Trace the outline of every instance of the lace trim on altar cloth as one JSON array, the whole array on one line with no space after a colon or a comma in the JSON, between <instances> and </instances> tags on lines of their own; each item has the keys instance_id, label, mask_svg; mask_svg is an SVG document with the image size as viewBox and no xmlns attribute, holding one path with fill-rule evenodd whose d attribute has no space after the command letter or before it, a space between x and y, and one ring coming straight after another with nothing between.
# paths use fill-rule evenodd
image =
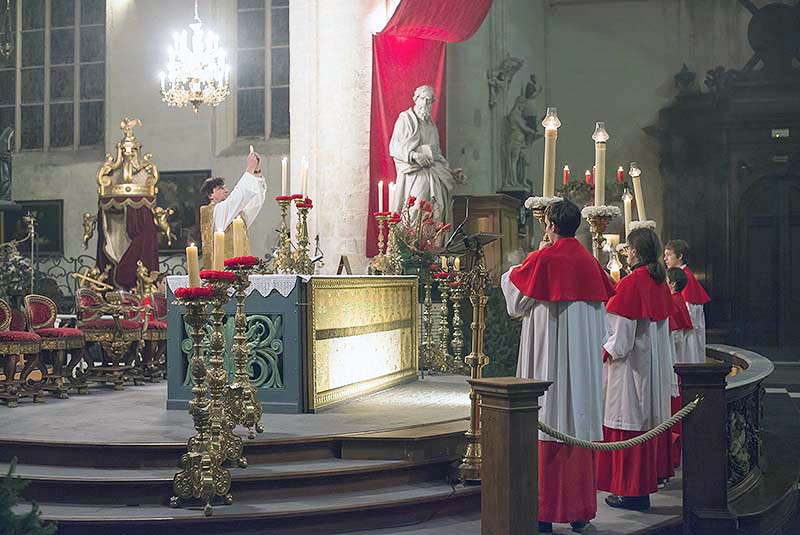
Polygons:
<instances>
[{"instance_id":1,"label":"lace trim on altar cloth","mask_svg":"<svg viewBox=\"0 0 800 535\"><path fill-rule=\"evenodd\" d=\"M250 285L246 291L246 295L250 295L254 290L266 298L274 289L282 296L287 297L294 289L299 278L306 282L311 278L307 275L250 275ZM178 288L188 286L188 275L176 275L167 277L167 284L173 293Z\"/></svg>"}]
</instances>

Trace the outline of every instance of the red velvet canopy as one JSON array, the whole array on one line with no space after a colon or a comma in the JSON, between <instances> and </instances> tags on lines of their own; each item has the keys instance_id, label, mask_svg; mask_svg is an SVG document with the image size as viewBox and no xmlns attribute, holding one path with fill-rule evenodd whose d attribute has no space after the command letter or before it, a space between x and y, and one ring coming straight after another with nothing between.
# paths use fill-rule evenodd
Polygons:
<instances>
[{"instance_id":1,"label":"red velvet canopy","mask_svg":"<svg viewBox=\"0 0 800 535\"><path fill-rule=\"evenodd\" d=\"M431 116L438 127L443 154L446 148L445 86L446 43L466 40L477 31L491 6L493 0L402 0L384 30L373 36L373 53L370 152L370 185L367 233L367 256L374 256L377 252L377 226L372 214L378 209L377 186L378 180L393 182L396 176L394 161L387 150L394 125L399 113L411 107L415 88L422 85L433 85L437 97ZM388 208L388 186L384 190L384 206Z\"/></svg>"}]
</instances>

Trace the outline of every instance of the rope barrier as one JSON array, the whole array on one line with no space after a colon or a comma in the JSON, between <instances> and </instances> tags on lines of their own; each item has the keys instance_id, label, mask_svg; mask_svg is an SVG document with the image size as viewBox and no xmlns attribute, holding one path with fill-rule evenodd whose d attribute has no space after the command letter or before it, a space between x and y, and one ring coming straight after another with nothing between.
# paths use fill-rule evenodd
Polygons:
<instances>
[{"instance_id":1,"label":"rope barrier","mask_svg":"<svg viewBox=\"0 0 800 535\"><path fill-rule=\"evenodd\" d=\"M698 396L668 419L660 424L656 427L638 436L627 440L614 442L593 442L580 439L560 432L539 421L538 426L539 430L552 437L569 445L600 451L613 451L635 446L640 445L664 432L684 418L698 406L703 397Z\"/></svg>"}]
</instances>

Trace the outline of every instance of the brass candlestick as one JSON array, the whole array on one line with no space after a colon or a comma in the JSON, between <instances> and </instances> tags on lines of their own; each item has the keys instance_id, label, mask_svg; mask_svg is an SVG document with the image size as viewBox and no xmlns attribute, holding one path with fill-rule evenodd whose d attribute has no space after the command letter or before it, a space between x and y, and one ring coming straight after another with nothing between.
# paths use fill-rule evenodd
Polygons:
<instances>
[{"instance_id":1,"label":"brass candlestick","mask_svg":"<svg viewBox=\"0 0 800 535\"><path fill-rule=\"evenodd\" d=\"M478 247L474 254L473 267L467 275L467 285L469 292L469 296L473 309L473 320L471 326L471 332L472 349L470 354L465 357L465 362L470 368L470 375L472 379L480 379L482 375L482 369L489 361L488 357L483 353L483 342L485 326L485 308L488 298L485 294L486 289L490 286L491 280L485 268L482 248ZM470 429L466 432L467 446L466 453L459 468L460 479L466 484L475 484L481 481L481 464L482 460L481 445L480 413L479 408L480 396L472 389L470 393Z\"/></svg>"},{"instance_id":2,"label":"brass candlestick","mask_svg":"<svg viewBox=\"0 0 800 535\"><path fill-rule=\"evenodd\" d=\"M464 364L462 359L464 343L463 338L463 322L461 316L461 304L465 295L461 272L454 272L450 285L451 291L450 299L453 305L453 331L452 340L450 346L453 352L453 363L456 369L462 369Z\"/></svg>"},{"instance_id":3,"label":"brass candlestick","mask_svg":"<svg viewBox=\"0 0 800 535\"><path fill-rule=\"evenodd\" d=\"M437 278L439 291L440 291L442 307L439 316L439 326L438 330L439 340L439 366L442 371L452 371L451 360L448 350L448 346L450 330L449 317L449 272L441 272L441 277Z\"/></svg>"},{"instance_id":4,"label":"brass candlestick","mask_svg":"<svg viewBox=\"0 0 800 535\"><path fill-rule=\"evenodd\" d=\"M248 429L248 439L254 439L256 432L263 433L264 427L261 422L262 412L262 406L258 400L256 391L250 382L248 370L249 350L247 339L247 320L245 312L246 289L250 286L249 277L253 269L252 266L239 265L227 269L236 275L236 280L234 284L236 301L235 326L235 331L232 350L234 355L235 369L233 382L226 387L224 400L225 414L234 426L242 425Z\"/></svg>"},{"instance_id":5,"label":"brass candlestick","mask_svg":"<svg viewBox=\"0 0 800 535\"><path fill-rule=\"evenodd\" d=\"M589 215L586 219L590 226L590 230L593 236L592 245L593 243L593 253L596 259L599 261L601 260L601 254L604 249L605 243L605 238L603 235L612 218L611 216Z\"/></svg>"},{"instance_id":6,"label":"brass candlestick","mask_svg":"<svg viewBox=\"0 0 800 535\"><path fill-rule=\"evenodd\" d=\"M433 353L434 349L432 336L433 332L432 316L431 279L431 275L429 266L424 269L426 276L424 286L424 295L422 317L423 343L423 355L424 355L422 368L431 371L434 366L433 359Z\"/></svg>"},{"instance_id":7,"label":"brass candlestick","mask_svg":"<svg viewBox=\"0 0 800 535\"><path fill-rule=\"evenodd\" d=\"M384 251L385 243L384 235L387 222L391 217L389 214L376 212L374 216L378 225L378 235L377 240L378 250L377 254L370 263L369 270L370 274L377 274L386 275L389 269L389 260Z\"/></svg>"},{"instance_id":8,"label":"brass candlestick","mask_svg":"<svg viewBox=\"0 0 800 535\"><path fill-rule=\"evenodd\" d=\"M545 230L546 228L546 224L544 219L545 215L545 207L537 207L532 210L534 216L539 222L543 232L543 236L542 241L548 243L549 243L550 239L548 235Z\"/></svg>"},{"instance_id":9,"label":"brass candlestick","mask_svg":"<svg viewBox=\"0 0 800 535\"><path fill-rule=\"evenodd\" d=\"M222 452L225 460L236 461L239 466L243 468L247 466L247 461L243 454L243 444L241 438L233 433L234 424L227 415L225 411L224 398L227 381L227 373L224 367L224 355L225 347L223 320L225 315L224 307L229 300L228 290L231 286L231 282L215 280L210 283L215 289L215 297L212 301L212 333L210 339L208 365L208 378L211 420L211 432L214 439L220 440Z\"/></svg>"},{"instance_id":10,"label":"brass candlestick","mask_svg":"<svg viewBox=\"0 0 800 535\"><path fill-rule=\"evenodd\" d=\"M224 457L219 439L215 441L211 431L210 404L206 396L208 389L206 381L207 371L202 351L202 345L207 317L206 309L210 299L197 298L184 300L186 321L192 330L191 335L193 343L191 370L194 381L192 392L194 397L189 403L189 409L197 433L188 440L188 452L182 456L180 464L182 469L173 477L173 489L175 494L170 498L170 506L178 507L181 501L195 498L204 502L204 514L209 517L213 511L211 503L215 496L222 496L226 504L231 504L233 499L230 493L231 479L229 471L223 467Z\"/></svg>"},{"instance_id":11,"label":"brass candlestick","mask_svg":"<svg viewBox=\"0 0 800 535\"><path fill-rule=\"evenodd\" d=\"M309 240L307 222L307 216L311 206L301 202L296 202L296 206L298 213L298 221L296 226L298 247L293 256L294 268L297 273L310 275L314 273L314 268L308 253L309 247Z\"/></svg>"},{"instance_id":12,"label":"brass candlestick","mask_svg":"<svg viewBox=\"0 0 800 535\"><path fill-rule=\"evenodd\" d=\"M398 221L392 218L388 219L388 242L386 247L387 267L386 274L393 275L399 275L403 274L403 269L401 259L398 252L397 239L395 232L395 228Z\"/></svg>"},{"instance_id":13,"label":"brass candlestick","mask_svg":"<svg viewBox=\"0 0 800 535\"><path fill-rule=\"evenodd\" d=\"M281 215L281 223L279 231L279 244L273 264L275 272L286 274L294 272L294 268L292 256L292 250L290 230L288 222L288 210L291 203L291 199L281 197L276 201L280 207Z\"/></svg>"}]
</instances>

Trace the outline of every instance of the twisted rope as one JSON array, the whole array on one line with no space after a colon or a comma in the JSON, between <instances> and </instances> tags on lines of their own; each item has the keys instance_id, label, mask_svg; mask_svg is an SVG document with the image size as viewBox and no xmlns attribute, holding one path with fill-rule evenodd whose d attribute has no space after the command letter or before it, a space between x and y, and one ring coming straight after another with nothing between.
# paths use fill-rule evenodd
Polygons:
<instances>
[{"instance_id":1,"label":"twisted rope","mask_svg":"<svg viewBox=\"0 0 800 535\"><path fill-rule=\"evenodd\" d=\"M538 426L539 430L552 437L567 444L593 450L606 451L613 451L640 445L664 432L684 418L696 408L702 399L702 397L698 396L668 419L649 431L628 440L612 442L593 442L579 439L560 432L539 421Z\"/></svg>"}]
</instances>

